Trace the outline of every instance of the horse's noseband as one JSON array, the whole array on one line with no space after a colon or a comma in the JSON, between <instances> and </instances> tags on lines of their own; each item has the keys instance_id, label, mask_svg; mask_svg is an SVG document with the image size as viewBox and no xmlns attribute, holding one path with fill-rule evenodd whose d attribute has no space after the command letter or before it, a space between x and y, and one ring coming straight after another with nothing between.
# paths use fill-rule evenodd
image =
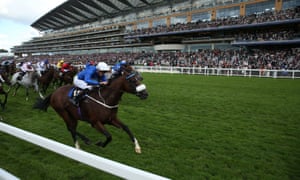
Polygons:
<instances>
[{"instance_id":1,"label":"horse's noseband","mask_svg":"<svg viewBox=\"0 0 300 180\"><path fill-rule=\"evenodd\" d=\"M131 84L134 89L135 87L135 91L138 93L142 91L146 90L146 86L144 84L136 85L135 83L138 81L142 81L143 79L137 71L133 71L128 75L126 76L126 80ZM135 80L130 80L133 78Z\"/></svg>"}]
</instances>

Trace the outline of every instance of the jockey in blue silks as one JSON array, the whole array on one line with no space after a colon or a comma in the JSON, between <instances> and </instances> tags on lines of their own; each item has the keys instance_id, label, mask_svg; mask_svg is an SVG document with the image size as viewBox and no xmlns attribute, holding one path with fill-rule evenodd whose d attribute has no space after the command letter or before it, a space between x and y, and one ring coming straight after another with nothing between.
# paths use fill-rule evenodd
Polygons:
<instances>
[{"instance_id":1,"label":"jockey in blue silks","mask_svg":"<svg viewBox=\"0 0 300 180\"><path fill-rule=\"evenodd\" d=\"M127 62L124 60L121 61L115 64L112 68L112 77L115 77L121 75L121 73L123 66L127 65Z\"/></svg>"},{"instance_id":2,"label":"jockey in blue silks","mask_svg":"<svg viewBox=\"0 0 300 180\"><path fill-rule=\"evenodd\" d=\"M44 59L46 60L43 60L37 63L36 66L37 66L36 69L39 75L42 76L43 73L44 75L44 73L49 67L50 66L49 63L48 59Z\"/></svg>"},{"instance_id":3,"label":"jockey in blue silks","mask_svg":"<svg viewBox=\"0 0 300 180\"><path fill-rule=\"evenodd\" d=\"M72 102L77 106L78 106L80 100L83 99L83 95L93 88L93 86L101 85L105 85L108 83L105 73L110 71L110 67L105 63L104 62L100 62L96 65L98 66L91 65L87 65L85 69L80 72L74 77L73 82L74 85L82 90L79 94L71 99Z\"/></svg>"}]
</instances>

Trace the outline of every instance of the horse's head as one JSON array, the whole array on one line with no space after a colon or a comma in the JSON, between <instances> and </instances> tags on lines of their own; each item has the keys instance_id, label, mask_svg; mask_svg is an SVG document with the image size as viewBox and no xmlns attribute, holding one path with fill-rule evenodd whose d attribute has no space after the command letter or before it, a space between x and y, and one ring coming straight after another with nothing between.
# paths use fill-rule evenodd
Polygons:
<instances>
[{"instance_id":1,"label":"horse's head","mask_svg":"<svg viewBox=\"0 0 300 180\"><path fill-rule=\"evenodd\" d=\"M6 83L6 84L10 86L11 84L11 83L7 75L8 74L0 71L0 84Z\"/></svg>"},{"instance_id":2,"label":"horse's head","mask_svg":"<svg viewBox=\"0 0 300 180\"><path fill-rule=\"evenodd\" d=\"M148 92L147 92L145 84L140 83L143 79L140 73L136 71L131 67L133 66L125 66L122 71L122 77L125 79L124 88L123 90L129 93L130 93L134 94L142 99L146 99L148 96Z\"/></svg>"}]
</instances>

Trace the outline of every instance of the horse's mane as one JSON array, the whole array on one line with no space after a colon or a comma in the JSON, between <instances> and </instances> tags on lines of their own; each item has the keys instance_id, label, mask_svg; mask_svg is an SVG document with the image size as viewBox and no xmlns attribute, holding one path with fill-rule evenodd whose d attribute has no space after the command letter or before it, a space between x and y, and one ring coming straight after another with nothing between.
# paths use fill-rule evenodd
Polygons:
<instances>
[{"instance_id":1,"label":"horse's mane","mask_svg":"<svg viewBox=\"0 0 300 180\"><path fill-rule=\"evenodd\" d=\"M114 81L123 75L115 75L111 76L108 80L108 85L107 83L108 86Z\"/></svg>"},{"instance_id":2,"label":"horse's mane","mask_svg":"<svg viewBox=\"0 0 300 180\"><path fill-rule=\"evenodd\" d=\"M124 75L121 74L115 74L111 76L108 80L108 85L109 85L114 81L120 77ZM123 65L121 72L127 71L126 72L133 70L132 66L128 65Z\"/></svg>"}]
</instances>

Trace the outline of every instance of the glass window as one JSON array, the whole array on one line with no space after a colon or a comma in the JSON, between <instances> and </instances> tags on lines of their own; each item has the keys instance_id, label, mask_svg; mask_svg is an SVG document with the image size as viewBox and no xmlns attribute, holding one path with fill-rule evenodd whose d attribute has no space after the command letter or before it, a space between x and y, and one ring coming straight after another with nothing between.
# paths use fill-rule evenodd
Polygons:
<instances>
[{"instance_id":1,"label":"glass window","mask_svg":"<svg viewBox=\"0 0 300 180\"><path fill-rule=\"evenodd\" d=\"M258 3L246 5L246 15L257 14L259 14L269 10L274 10L275 3L274 0L267 0L269 1Z\"/></svg>"},{"instance_id":2,"label":"glass window","mask_svg":"<svg viewBox=\"0 0 300 180\"><path fill-rule=\"evenodd\" d=\"M224 9L218 9L216 15L216 17L217 19L229 17L238 17L240 14L240 7L238 6L233 7Z\"/></svg>"},{"instance_id":3,"label":"glass window","mask_svg":"<svg viewBox=\"0 0 300 180\"><path fill-rule=\"evenodd\" d=\"M284 0L283 3L282 9L284 10L285 9L289 9L297 7L295 6L300 6L300 1L298 0Z\"/></svg>"},{"instance_id":4,"label":"glass window","mask_svg":"<svg viewBox=\"0 0 300 180\"><path fill-rule=\"evenodd\" d=\"M162 26L166 26L166 20L164 19L156 19L158 20L153 20L153 27Z\"/></svg>"},{"instance_id":5,"label":"glass window","mask_svg":"<svg viewBox=\"0 0 300 180\"><path fill-rule=\"evenodd\" d=\"M200 13L192 14L192 22L203 21L210 21L211 17L211 16L210 12L202 12L204 13Z\"/></svg>"},{"instance_id":6,"label":"glass window","mask_svg":"<svg viewBox=\"0 0 300 180\"><path fill-rule=\"evenodd\" d=\"M128 26L127 24L125 28L126 30L127 31L132 31L133 29L133 25L132 24L128 24Z\"/></svg>"},{"instance_id":7,"label":"glass window","mask_svg":"<svg viewBox=\"0 0 300 180\"><path fill-rule=\"evenodd\" d=\"M139 29L148 28L149 26L148 27L148 22L141 22L143 23L138 23L137 25L137 29Z\"/></svg>"},{"instance_id":8,"label":"glass window","mask_svg":"<svg viewBox=\"0 0 300 180\"><path fill-rule=\"evenodd\" d=\"M171 24L183 23L181 24L186 23L187 23L187 17L185 16L179 16L175 17L171 17Z\"/></svg>"}]
</instances>

